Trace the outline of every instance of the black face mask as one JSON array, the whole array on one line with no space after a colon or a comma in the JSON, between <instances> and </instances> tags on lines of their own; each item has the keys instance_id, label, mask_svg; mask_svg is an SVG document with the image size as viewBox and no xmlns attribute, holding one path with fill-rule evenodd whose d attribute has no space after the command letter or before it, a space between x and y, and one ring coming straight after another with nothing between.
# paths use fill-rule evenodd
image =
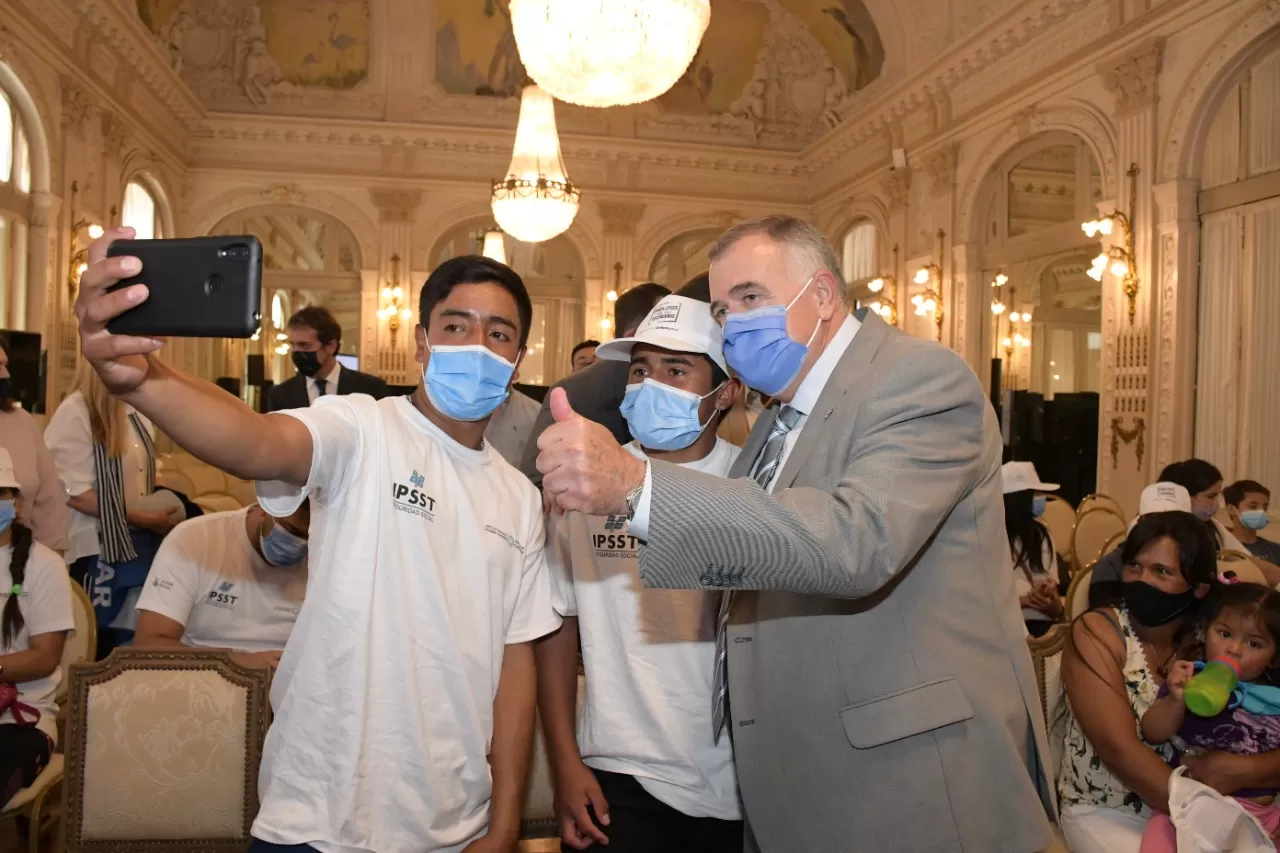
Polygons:
<instances>
[{"instance_id":1,"label":"black face mask","mask_svg":"<svg viewBox=\"0 0 1280 853\"><path fill-rule=\"evenodd\" d=\"M292 360L298 372L307 377L313 377L318 373L321 367L319 361L317 352L306 352L294 350L291 355Z\"/></svg>"},{"instance_id":2,"label":"black face mask","mask_svg":"<svg viewBox=\"0 0 1280 853\"><path fill-rule=\"evenodd\" d=\"M0 404L14 396L11 377L0 378Z\"/></svg>"},{"instance_id":3,"label":"black face mask","mask_svg":"<svg viewBox=\"0 0 1280 853\"><path fill-rule=\"evenodd\" d=\"M1185 614L1196 601L1194 588L1175 594L1165 592L1142 581L1123 582L1122 588L1125 607L1137 622L1146 627L1157 627L1165 625Z\"/></svg>"}]
</instances>

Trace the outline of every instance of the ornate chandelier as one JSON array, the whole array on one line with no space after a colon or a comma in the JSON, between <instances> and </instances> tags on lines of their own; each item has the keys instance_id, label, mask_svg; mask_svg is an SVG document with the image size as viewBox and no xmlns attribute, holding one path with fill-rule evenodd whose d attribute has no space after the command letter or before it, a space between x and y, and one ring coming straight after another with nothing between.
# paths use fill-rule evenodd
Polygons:
<instances>
[{"instance_id":1,"label":"ornate chandelier","mask_svg":"<svg viewBox=\"0 0 1280 853\"><path fill-rule=\"evenodd\" d=\"M556 128L553 99L535 84L524 87L512 159L505 179L492 184L492 211L499 227L517 240L533 243L546 241L566 231L572 223L579 206L580 191L567 179Z\"/></svg>"},{"instance_id":2,"label":"ornate chandelier","mask_svg":"<svg viewBox=\"0 0 1280 853\"><path fill-rule=\"evenodd\" d=\"M656 98L671 88L691 63L710 20L710 0L510 0L511 21L521 60L532 79L556 99L591 108L641 103Z\"/></svg>"}]
</instances>

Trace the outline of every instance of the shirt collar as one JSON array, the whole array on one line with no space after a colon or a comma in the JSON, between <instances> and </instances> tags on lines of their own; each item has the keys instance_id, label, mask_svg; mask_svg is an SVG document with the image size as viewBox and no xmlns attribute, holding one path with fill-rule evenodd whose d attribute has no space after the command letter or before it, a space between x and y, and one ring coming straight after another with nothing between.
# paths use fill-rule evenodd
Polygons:
<instances>
[{"instance_id":1,"label":"shirt collar","mask_svg":"<svg viewBox=\"0 0 1280 853\"><path fill-rule=\"evenodd\" d=\"M845 353L861 325L851 312L845 318L837 332L801 383L792 399L788 405L806 415L811 412L835 368Z\"/></svg>"},{"instance_id":2,"label":"shirt collar","mask_svg":"<svg viewBox=\"0 0 1280 853\"><path fill-rule=\"evenodd\" d=\"M342 369L342 364L335 359L332 371L324 380L326 383L326 391L332 393L336 391L339 375ZM309 376L305 377L308 387L314 387L318 377Z\"/></svg>"}]
</instances>

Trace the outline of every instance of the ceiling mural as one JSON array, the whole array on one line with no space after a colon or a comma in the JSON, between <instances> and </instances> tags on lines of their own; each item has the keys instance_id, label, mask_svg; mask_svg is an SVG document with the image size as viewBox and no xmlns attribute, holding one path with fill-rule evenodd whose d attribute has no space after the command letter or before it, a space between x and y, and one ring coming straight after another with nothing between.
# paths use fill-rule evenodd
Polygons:
<instances>
[{"instance_id":1,"label":"ceiling mural","mask_svg":"<svg viewBox=\"0 0 1280 853\"><path fill-rule=\"evenodd\" d=\"M665 117L656 124L674 129L743 137L749 141L786 143L808 138L839 123L848 112L855 94L879 76L885 53L872 20L861 0L712 0L712 21L689 68L672 89L657 100L657 108ZM445 91L455 95L517 96L526 76L512 32L507 0L437 0L436 80Z\"/></svg>"},{"instance_id":2,"label":"ceiling mural","mask_svg":"<svg viewBox=\"0 0 1280 853\"><path fill-rule=\"evenodd\" d=\"M175 69L199 95L214 103L247 100L258 106L310 89L349 90L368 78L370 29L368 0L137 0L138 13Z\"/></svg>"}]
</instances>

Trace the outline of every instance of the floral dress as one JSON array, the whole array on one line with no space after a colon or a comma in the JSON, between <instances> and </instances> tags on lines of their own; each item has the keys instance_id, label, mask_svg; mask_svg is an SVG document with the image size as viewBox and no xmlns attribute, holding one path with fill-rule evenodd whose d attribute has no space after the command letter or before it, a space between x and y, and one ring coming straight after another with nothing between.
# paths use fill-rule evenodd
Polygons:
<instances>
[{"instance_id":1,"label":"floral dress","mask_svg":"<svg viewBox=\"0 0 1280 853\"><path fill-rule=\"evenodd\" d=\"M1068 718L1062 765L1058 780L1059 797L1063 804L1075 804L1141 811L1144 804L1139 796L1125 787L1103 763L1086 737L1067 702ZM1141 740L1140 720L1156 699L1160 688L1153 678L1140 642L1133 631L1126 611L1122 608L1115 611L1116 619L1125 644L1125 659L1123 667L1123 677L1127 697L1134 714L1134 725ZM1167 762L1174 756L1174 748L1169 742L1158 745L1146 744Z\"/></svg>"}]
</instances>

